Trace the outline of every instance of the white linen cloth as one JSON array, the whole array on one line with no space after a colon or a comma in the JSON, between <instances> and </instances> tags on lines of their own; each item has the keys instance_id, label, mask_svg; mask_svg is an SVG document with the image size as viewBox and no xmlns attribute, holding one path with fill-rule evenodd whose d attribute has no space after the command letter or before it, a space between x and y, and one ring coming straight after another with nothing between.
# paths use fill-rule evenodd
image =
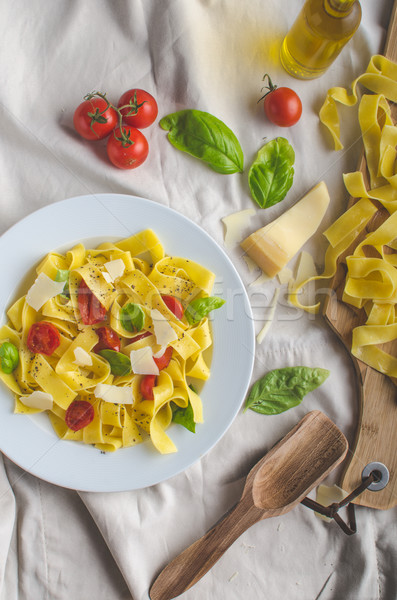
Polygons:
<instances>
[{"instance_id":1,"label":"white linen cloth","mask_svg":"<svg viewBox=\"0 0 397 600\"><path fill-rule=\"evenodd\" d=\"M318 121L318 111L329 86L348 85L366 68L371 55L382 51L392 7L392 1L363 2L363 20L356 35L324 77L308 82L291 79L282 69L278 57L280 43L301 7L301 0L249 0L113 0L1 1L0 105L2 130L0 141L0 234L36 209L72 196L105 192L136 194L176 209L205 229L222 247L223 238L222 216L252 206L245 173L226 176L217 174L198 161L174 149L157 123L146 131L150 146L149 158L139 169L124 172L115 168L105 159L105 143L86 143L75 134L72 123L74 109L91 90L106 91L115 102L126 89L139 86L154 94L159 104L159 118L181 108L197 108L212 113L233 129L242 144L247 168L265 139L286 136L296 151L295 181L284 202L256 215L247 234L277 216L323 178L333 199L321 230L343 212L347 199L341 174L355 169L362 147L355 118L344 120L345 150L335 153ZM320 409L333 419L352 443L358 417L352 365L348 354L319 316L314 318L287 305L282 292L273 325L264 342L257 347L252 382L271 369L291 365L319 366L331 370L330 378L297 407L273 418L241 411L226 435L209 453L179 476L144 490L119 493L81 493L51 485L23 471L3 455L0 462L0 600L128 600L144 600L157 573L182 550L203 534L238 500L249 468L309 410ZM380 511L357 507L358 534L348 537L333 523L327 525L306 508L300 505L285 516L262 521L244 534L198 584L182 596L188 600L221 598L255 600L391 600L397 596L396 510ZM270 73L275 84L293 87L303 99L303 115L298 125L283 130L266 122L260 98L263 74ZM258 333L277 282L250 287L259 272L250 273L237 247L227 251L248 289ZM326 244L319 232L306 246L320 265ZM338 471L328 478L327 483L337 480Z\"/></svg>"}]
</instances>

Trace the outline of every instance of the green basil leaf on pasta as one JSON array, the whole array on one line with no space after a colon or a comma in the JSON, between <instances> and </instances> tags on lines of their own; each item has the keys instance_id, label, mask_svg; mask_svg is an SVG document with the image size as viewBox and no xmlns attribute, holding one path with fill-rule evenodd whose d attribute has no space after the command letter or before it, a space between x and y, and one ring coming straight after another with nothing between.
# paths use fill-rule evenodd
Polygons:
<instances>
[{"instance_id":1,"label":"green basil leaf on pasta","mask_svg":"<svg viewBox=\"0 0 397 600\"><path fill-rule=\"evenodd\" d=\"M56 282L65 282L65 285L63 289L63 293L59 295L67 300L70 298L69 285L69 270L63 270L59 269L56 274L55 279Z\"/></svg>"},{"instance_id":2,"label":"green basil leaf on pasta","mask_svg":"<svg viewBox=\"0 0 397 600\"><path fill-rule=\"evenodd\" d=\"M172 410L173 412L172 417L172 421L183 426L191 432L195 433L195 426L193 409L190 402L187 407L180 407L176 405L173 405Z\"/></svg>"},{"instance_id":3,"label":"green basil leaf on pasta","mask_svg":"<svg viewBox=\"0 0 397 600\"><path fill-rule=\"evenodd\" d=\"M198 298L192 301L187 307L185 311L185 316L190 326L199 322L205 317L213 310L220 308L225 302L225 300L218 297L215 296L211 297Z\"/></svg>"},{"instance_id":4,"label":"green basil leaf on pasta","mask_svg":"<svg viewBox=\"0 0 397 600\"><path fill-rule=\"evenodd\" d=\"M68 281L69 277L69 270L58 270L55 277L55 281L60 282L64 281Z\"/></svg>"},{"instance_id":5,"label":"green basil leaf on pasta","mask_svg":"<svg viewBox=\"0 0 397 600\"><path fill-rule=\"evenodd\" d=\"M161 118L159 125L168 132L168 139L174 147L191 155L207 163L210 168L221 174L229 174L243 171L243 152L240 144L234 133L220 120L209 113L193 109L189 109L173 113Z\"/></svg>"},{"instance_id":6,"label":"green basil leaf on pasta","mask_svg":"<svg viewBox=\"0 0 397 600\"><path fill-rule=\"evenodd\" d=\"M280 137L265 144L259 151L255 160L250 168L248 176L248 181L252 198L261 208L266 208L274 205L283 200L293 183L294 171L295 153L291 145L285 138Z\"/></svg>"},{"instance_id":7,"label":"green basil leaf on pasta","mask_svg":"<svg viewBox=\"0 0 397 600\"><path fill-rule=\"evenodd\" d=\"M124 329L130 332L135 333L141 331L144 323L145 315L142 307L136 304L132 303L128 303L121 309L120 316L121 323Z\"/></svg>"},{"instance_id":8,"label":"green basil leaf on pasta","mask_svg":"<svg viewBox=\"0 0 397 600\"><path fill-rule=\"evenodd\" d=\"M109 362L111 369L112 374L120 376L127 375L131 373L131 362L128 356L122 353L109 349L104 349L99 351L99 354Z\"/></svg>"},{"instance_id":9,"label":"green basil leaf on pasta","mask_svg":"<svg viewBox=\"0 0 397 600\"><path fill-rule=\"evenodd\" d=\"M4 373L9 374L13 372L19 363L19 352L17 347L13 343L5 341L7 342L2 343L0 347L0 368Z\"/></svg>"},{"instance_id":10,"label":"green basil leaf on pasta","mask_svg":"<svg viewBox=\"0 0 397 600\"><path fill-rule=\"evenodd\" d=\"M273 415L281 413L300 404L305 395L319 387L327 378L330 373L327 369L300 366L296 367L288 367L272 370L254 384L251 389L246 402L245 410L250 409L256 412L267 415Z\"/></svg>"}]
</instances>

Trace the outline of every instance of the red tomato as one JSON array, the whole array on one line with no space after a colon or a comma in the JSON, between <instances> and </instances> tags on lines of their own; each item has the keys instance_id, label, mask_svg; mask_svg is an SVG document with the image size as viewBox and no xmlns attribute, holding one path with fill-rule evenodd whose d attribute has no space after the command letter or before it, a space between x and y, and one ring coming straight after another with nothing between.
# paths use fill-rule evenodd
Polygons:
<instances>
[{"instance_id":1,"label":"red tomato","mask_svg":"<svg viewBox=\"0 0 397 600\"><path fill-rule=\"evenodd\" d=\"M65 421L67 426L74 431L77 431L85 427L94 420L94 409L92 405L87 401L81 400L76 400L71 403L66 411L65 417Z\"/></svg>"},{"instance_id":2,"label":"red tomato","mask_svg":"<svg viewBox=\"0 0 397 600\"><path fill-rule=\"evenodd\" d=\"M147 158L149 150L149 146L145 137L138 129L128 126L123 126L121 130L117 127L109 138L107 144L107 153L110 160L116 167L123 169L134 169L143 163Z\"/></svg>"},{"instance_id":3,"label":"red tomato","mask_svg":"<svg viewBox=\"0 0 397 600\"><path fill-rule=\"evenodd\" d=\"M267 116L270 121L275 124L282 127L290 127L297 123L301 116L302 112L302 104L298 95L291 89L287 87L281 87L279 88L273 84L269 76L265 75L263 79L269 78L268 79L269 84L267 88L269 91L260 99L264 99L264 109Z\"/></svg>"},{"instance_id":4,"label":"red tomato","mask_svg":"<svg viewBox=\"0 0 397 600\"><path fill-rule=\"evenodd\" d=\"M43 321L32 324L29 330L27 340L27 346L30 352L48 355L52 354L60 344L61 339L58 329L51 323Z\"/></svg>"},{"instance_id":5,"label":"red tomato","mask_svg":"<svg viewBox=\"0 0 397 600\"><path fill-rule=\"evenodd\" d=\"M158 108L157 103L153 96L147 92L141 89L132 89L125 92L121 97L118 103L118 108L124 107L120 112L122 113L124 122L129 125L139 129L149 127L155 120L158 113Z\"/></svg>"},{"instance_id":6,"label":"red tomato","mask_svg":"<svg viewBox=\"0 0 397 600\"><path fill-rule=\"evenodd\" d=\"M99 338L99 342L94 346L93 351L97 353L104 349L110 349L119 352L121 347L120 340L118 336L114 330L107 326L102 326L95 330L95 332Z\"/></svg>"},{"instance_id":7,"label":"red tomato","mask_svg":"<svg viewBox=\"0 0 397 600\"><path fill-rule=\"evenodd\" d=\"M156 384L156 375L147 375L145 376L144 376L140 383L140 391L143 398L143 399L148 400L153 400L154 398L153 392L153 388Z\"/></svg>"},{"instance_id":8,"label":"red tomato","mask_svg":"<svg viewBox=\"0 0 397 600\"><path fill-rule=\"evenodd\" d=\"M157 366L159 370L161 370L167 367L171 359L173 353L173 349L170 345L161 356L157 358L154 357L153 359Z\"/></svg>"},{"instance_id":9,"label":"red tomato","mask_svg":"<svg viewBox=\"0 0 397 600\"><path fill-rule=\"evenodd\" d=\"M166 305L169 310L180 320L182 319L184 311L181 302L176 298L172 296L168 295L161 295L162 299Z\"/></svg>"},{"instance_id":10,"label":"red tomato","mask_svg":"<svg viewBox=\"0 0 397 600\"><path fill-rule=\"evenodd\" d=\"M128 343L134 343L151 335L153 334L149 331L147 331L145 332L137 335L130 339Z\"/></svg>"},{"instance_id":11,"label":"red tomato","mask_svg":"<svg viewBox=\"0 0 397 600\"><path fill-rule=\"evenodd\" d=\"M95 97L86 100L79 105L75 111L73 119L74 126L77 132L84 138L88 140L98 140L108 136L113 129L117 126L118 120L117 112L112 108L106 100L100 97Z\"/></svg>"},{"instance_id":12,"label":"red tomato","mask_svg":"<svg viewBox=\"0 0 397 600\"><path fill-rule=\"evenodd\" d=\"M103 321L106 315L106 310L88 287L84 280L82 279L78 289L78 305L82 322L87 325L91 325Z\"/></svg>"}]
</instances>

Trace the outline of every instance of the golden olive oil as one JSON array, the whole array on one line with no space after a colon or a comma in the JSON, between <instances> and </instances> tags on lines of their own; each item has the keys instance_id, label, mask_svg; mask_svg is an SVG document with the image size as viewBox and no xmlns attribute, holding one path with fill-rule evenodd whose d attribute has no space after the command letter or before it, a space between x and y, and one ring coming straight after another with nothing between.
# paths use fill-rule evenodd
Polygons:
<instances>
[{"instance_id":1,"label":"golden olive oil","mask_svg":"<svg viewBox=\"0 0 397 600\"><path fill-rule=\"evenodd\" d=\"M283 41L280 54L282 65L289 74L299 79L311 79L321 76L328 68L339 54L342 49L355 33L361 21L361 7L358 0L307 0L296 20Z\"/></svg>"}]
</instances>

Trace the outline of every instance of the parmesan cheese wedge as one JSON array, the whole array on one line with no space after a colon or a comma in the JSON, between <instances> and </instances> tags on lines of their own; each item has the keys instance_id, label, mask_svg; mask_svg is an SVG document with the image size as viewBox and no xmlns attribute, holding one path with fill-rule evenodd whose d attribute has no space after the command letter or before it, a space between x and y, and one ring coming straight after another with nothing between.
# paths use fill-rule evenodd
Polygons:
<instances>
[{"instance_id":1,"label":"parmesan cheese wedge","mask_svg":"<svg viewBox=\"0 0 397 600\"><path fill-rule=\"evenodd\" d=\"M325 182L320 182L292 207L272 222L253 233L241 242L241 246L245 251L268 276L273 277L283 269L318 228L329 205L330 198Z\"/></svg>"},{"instance_id":2,"label":"parmesan cheese wedge","mask_svg":"<svg viewBox=\"0 0 397 600\"><path fill-rule=\"evenodd\" d=\"M132 388L128 386L119 386L107 384L100 383L95 386L94 393L95 397L99 398L107 402L115 404L133 404L133 397Z\"/></svg>"},{"instance_id":3,"label":"parmesan cheese wedge","mask_svg":"<svg viewBox=\"0 0 397 600\"><path fill-rule=\"evenodd\" d=\"M178 339L178 335L172 327L169 322L160 311L156 309L151 309L151 316L153 324L154 334L158 345L165 349L170 343Z\"/></svg>"},{"instance_id":4,"label":"parmesan cheese wedge","mask_svg":"<svg viewBox=\"0 0 397 600\"><path fill-rule=\"evenodd\" d=\"M93 364L92 358L88 352L81 347L79 346L74 349L74 353L75 359L73 362L78 366L82 367L87 366L92 366Z\"/></svg>"},{"instance_id":5,"label":"parmesan cheese wedge","mask_svg":"<svg viewBox=\"0 0 397 600\"><path fill-rule=\"evenodd\" d=\"M147 346L136 350L131 350L130 355L131 365L132 369L135 374L148 375L159 375L159 370L154 360L152 351L151 347Z\"/></svg>"},{"instance_id":6,"label":"parmesan cheese wedge","mask_svg":"<svg viewBox=\"0 0 397 600\"><path fill-rule=\"evenodd\" d=\"M123 275L123 274L125 270L125 265L122 259L115 259L105 263L104 266L112 281L114 281Z\"/></svg>"},{"instance_id":7,"label":"parmesan cheese wedge","mask_svg":"<svg viewBox=\"0 0 397 600\"><path fill-rule=\"evenodd\" d=\"M270 305L266 317L265 323L263 327L260 331L257 336L257 343L260 344L262 343L266 335L269 330L275 315L277 304L278 299L280 292L280 288L276 288Z\"/></svg>"},{"instance_id":8,"label":"parmesan cheese wedge","mask_svg":"<svg viewBox=\"0 0 397 600\"><path fill-rule=\"evenodd\" d=\"M224 242L226 247L231 248L235 245L240 242L243 236L242 232L244 228L248 225L249 221L256 211L252 208L233 213L221 219L225 227Z\"/></svg>"},{"instance_id":9,"label":"parmesan cheese wedge","mask_svg":"<svg viewBox=\"0 0 397 600\"><path fill-rule=\"evenodd\" d=\"M27 304L37 311L50 299L61 293L64 289L65 283L64 281L58 282L54 281L44 273L40 273L33 284L28 291L26 297Z\"/></svg>"},{"instance_id":10,"label":"parmesan cheese wedge","mask_svg":"<svg viewBox=\"0 0 397 600\"><path fill-rule=\"evenodd\" d=\"M284 267L278 274L277 276L280 283L281 284L288 284L292 278L293 274L292 270L288 267Z\"/></svg>"},{"instance_id":11,"label":"parmesan cheese wedge","mask_svg":"<svg viewBox=\"0 0 397 600\"><path fill-rule=\"evenodd\" d=\"M106 282L110 284L114 283L112 278L107 271L102 271L102 275Z\"/></svg>"},{"instance_id":12,"label":"parmesan cheese wedge","mask_svg":"<svg viewBox=\"0 0 397 600\"><path fill-rule=\"evenodd\" d=\"M40 410L51 410L53 407L53 396L48 393L37 390L33 392L28 396L24 397L20 397L20 401L26 406L32 408Z\"/></svg>"}]
</instances>

